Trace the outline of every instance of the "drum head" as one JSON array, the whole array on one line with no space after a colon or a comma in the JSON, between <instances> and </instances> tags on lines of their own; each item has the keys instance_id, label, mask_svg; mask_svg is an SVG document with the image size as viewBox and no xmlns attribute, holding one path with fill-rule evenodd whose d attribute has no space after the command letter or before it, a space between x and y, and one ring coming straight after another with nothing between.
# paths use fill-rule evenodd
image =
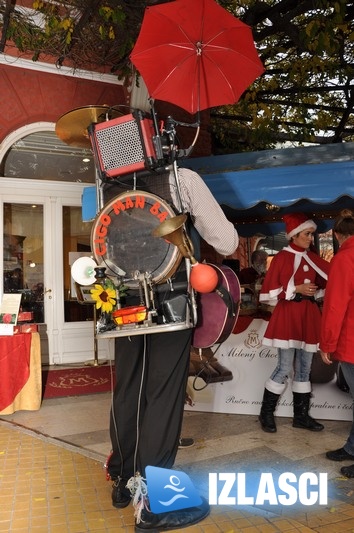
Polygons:
<instances>
[{"instance_id":1,"label":"drum head","mask_svg":"<svg viewBox=\"0 0 354 533\"><path fill-rule=\"evenodd\" d=\"M181 260L181 255L177 247L162 238L154 237L151 232L164 220L176 216L171 206L156 195L143 191L128 191L111 200L100 212L93 225L91 237L92 251L96 260L99 265L104 265L115 275L122 276L126 280L133 280L136 271L150 273L152 282L161 283L170 277L176 270Z\"/></svg>"}]
</instances>

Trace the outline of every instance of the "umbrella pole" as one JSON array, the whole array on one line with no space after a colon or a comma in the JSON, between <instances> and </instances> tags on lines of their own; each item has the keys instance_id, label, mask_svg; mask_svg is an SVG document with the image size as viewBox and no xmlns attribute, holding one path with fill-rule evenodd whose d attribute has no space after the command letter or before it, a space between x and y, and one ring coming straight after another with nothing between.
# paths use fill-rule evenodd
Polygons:
<instances>
[{"instance_id":1,"label":"umbrella pole","mask_svg":"<svg viewBox=\"0 0 354 533\"><path fill-rule=\"evenodd\" d=\"M189 149L190 150L189 152L190 154L193 149L199 136L200 130L200 113L198 110L197 115L197 120L195 124L193 125L197 125L197 130L193 141Z\"/></svg>"},{"instance_id":2,"label":"umbrella pole","mask_svg":"<svg viewBox=\"0 0 354 533\"><path fill-rule=\"evenodd\" d=\"M198 124L197 129L197 131L192 143L188 149L184 150L179 150L179 157L188 157L192 151L195 145L199 135L200 131L200 124Z\"/></svg>"},{"instance_id":3,"label":"umbrella pole","mask_svg":"<svg viewBox=\"0 0 354 533\"><path fill-rule=\"evenodd\" d=\"M190 124L177 121L170 116L168 116L165 122L164 132L169 140L169 148L171 156L171 160L175 181L180 211L182 214L183 210L183 205L181 197L178 174L177 159L180 157L188 157L195 145L200 132L200 113L198 110L197 115L197 122ZM176 132L175 125L179 125L187 127L197 127L197 131L192 143L188 149L176 150ZM155 109L154 108L154 101L150 97L149 101L155 134L155 147L157 150L157 157L163 159L163 154L161 144L161 137L157 122Z\"/></svg>"},{"instance_id":4,"label":"umbrella pole","mask_svg":"<svg viewBox=\"0 0 354 533\"><path fill-rule=\"evenodd\" d=\"M179 121L177 121L170 116L168 117L166 122L169 126L170 130L166 132L171 139L171 134L173 134L173 145L175 148L175 144L174 140L176 135L175 125L179 125L185 127L190 127L197 128L196 134L194 138L192 143L189 148L185 149L178 150L177 154L175 157L179 158L180 157L188 157L192 151L195 145L199 135L200 131L200 113L198 110L197 115L197 121L191 124Z\"/></svg>"},{"instance_id":5,"label":"umbrella pole","mask_svg":"<svg viewBox=\"0 0 354 533\"><path fill-rule=\"evenodd\" d=\"M180 212L183 213L183 205L181 197L179 181L178 174L177 159L182 156L187 157L191 152L194 146L199 135L200 129L200 125L199 121L195 124L191 125L175 121L172 117L168 117L169 128L166 132L170 140L170 147L172 163L178 197L180 205ZM197 126L197 131L191 146L185 150L180 150L176 151L176 146L175 139L176 135L175 124L185 125L186 126L193 127ZM199 111L198 116L199 118Z\"/></svg>"},{"instance_id":6,"label":"umbrella pole","mask_svg":"<svg viewBox=\"0 0 354 533\"><path fill-rule=\"evenodd\" d=\"M180 213L183 213L184 211L181 195L178 174L177 160L178 159L174 158L172 165L175 181L178 199L180 206Z\"/></svg>"}]
</instances>

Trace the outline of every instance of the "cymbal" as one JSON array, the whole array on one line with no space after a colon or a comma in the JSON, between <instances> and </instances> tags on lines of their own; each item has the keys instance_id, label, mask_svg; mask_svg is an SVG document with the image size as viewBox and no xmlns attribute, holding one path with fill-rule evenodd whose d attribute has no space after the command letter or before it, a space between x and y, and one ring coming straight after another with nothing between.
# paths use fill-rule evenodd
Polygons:
<instances>
[{"instance_id":1,"label":"cymbal","mask_svg":"<svg viewBox=\"0 0 354 533\"><path fill-rule=\"evenodd\" d=\"M87 129L91 123L100 123L123 115L123 113L107 105L103 105L101 106L88 106L77 108L62 115L57 122L55 128L55 132L60 139L67 144L72 146L86 148L91 148L91 145Z\"/></svg>"}]
</instances>

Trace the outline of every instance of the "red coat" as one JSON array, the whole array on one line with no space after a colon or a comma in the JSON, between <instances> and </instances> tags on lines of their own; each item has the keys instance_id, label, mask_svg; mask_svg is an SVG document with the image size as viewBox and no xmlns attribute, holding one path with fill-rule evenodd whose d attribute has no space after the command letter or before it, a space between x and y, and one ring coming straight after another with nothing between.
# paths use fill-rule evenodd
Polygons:
<instances>
[{"instance_id":1,"label":"red coat","mask_svg":"<svg viewBox=\"0 0 354 533\"><path fill-rule=\"evenodd\" d=\"M354 236L351 236L342 244L337 253L332 260L330 266L329 276L324 303L321 330L321 334L320 347L322 351L334 354L334 358L354 364Z\"/></svg>"},{"instance_id":2,"label":"red coat","mask_svg":"<svg viewBox=\"0 0 354 533\"><path fill-rule=\"evenodd\" d=\"M306 251L292 244L279 252L272 261L263 283L259 298L261 302L265 302L271 305L276 305L264 335L263 344L279 348L292 348L303 349L312 353L317 351L320 337L321 313L317 304L305 299L299 302L294 301L294 286L313 281L319 287L316 296L321 296L325 287L329 263L311 251Z\"/></svg>"},{"instance_id":3,"label":"red coat","mask_svg":"<svg viewBox=\"0 0 354 533\"><path fill-rule=\"evenodd\" d=\"M251 284L256 282L256 280L262 277L252 266L243 269L239 272L238 277L240 284Z\"/></svg>"}]
</instances>

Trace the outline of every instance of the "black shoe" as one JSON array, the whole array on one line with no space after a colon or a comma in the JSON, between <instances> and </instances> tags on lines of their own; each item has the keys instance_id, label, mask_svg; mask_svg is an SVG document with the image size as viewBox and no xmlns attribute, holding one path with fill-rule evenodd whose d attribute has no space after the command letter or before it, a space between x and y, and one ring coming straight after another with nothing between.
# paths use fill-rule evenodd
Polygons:
<instances>
[{"instance_id":1,"label":"black shoe","mask_svg":"<svg viewBox=\"0 0 354 533\"><path fill-rule=\"evenodd\" d=\"M354 464L346 467L342 467L340 470L341 474L348 478L354 478Z\"/></svg>"},{"instance_id":2,"label":"black shoe","mask_svg":"<svg viewBox=\"0 0 354 533\"><path fill-rule=\"evenodd\" d=\"M354 459L354 455L349 454L344 448L341 448L336 450L327 452L326 455L327 458L333 461L337 461L352 460Z\"/></svg>"},{"instance_id":3,"label":"black shoe","mask_svg":"<svg viewBox=\"0 0 354 533\"><path fill-rule=\"evenodd\" d=\"M261 424L262 430L266 432L273 433L277 431L274 414L280 395L272 392L265 388L264 390L261 409L259 416L259 420Z\"/></svg>"},{"instance_id":4,"label":"black shoe","mask_svg":"<svg viewBox=\"0 0 354 533\"><path fill-rule=\"evenodd\" d=\"M277 430L274 417L272 413L267 413L269 414L263 416L262 411L258 418L261 424L262 430L269 433L275 433Z\"/></svg>"},{"instance_id":5,"label":"black shoe","mask_svg":"<svg viewBox=\"0 0 354 533\"><path fill-rule=\"evenodd\" d=\"M123 478L119 478L113 481L112 490L112 503L115 508L124 508L128 506L131 500L131 496L130 492L126 487L127 481L122 479Z\"/></svg>"},{"instance_id":6,"label":"black shoe","mask_svg":"<svg viewBox=\"0 0 354 533\"><path fill-rule=\"evenodd\" d=\"M194 446L194 439L190 438L180 438L178 447L179 449L184 448L188 448Z\"/></svg>"},{"instance_id":7,"label":"black shoe","mask_svg":"<svg viewBox=\"0 0 354 533\"><path fill-rule=\"evenodd\" d=\"M307 416L298 417L294 417L292 426L295 428L306 429L312 431L321 431L324 429L324 425L318 422L310 416L306 415Z\"/></svg>"},{"instance_id":8,"label":"black shoe","mask_svg":"<svg viewBox=\"0 0 354 533\"><path fill-rule=\"evenodd\" d=\"M312 431L322 431L325 427L320 423L318 422L309 415L310 404L311 398L311 392L303 393L293 392L293 407L294 411L293 424L292 424L294 428L298 428L305 429Z\"/></svg>"},{"instance_id":9,"label":"black shoe","mask_svg":"<svg viewBox=\"0 0 354 533\"><path fill-rule=\"evenodd\" d=\"M162 531L166 531L184 528L196 524L208 516L210 512L210 507L207 501L203 498L200 506L197 506L165 513L155 514L144 509L141 515L141 521L135 525L135 531L136 533L148 531L155 533L159 533Z\"/></svg>"}]
</instances>

